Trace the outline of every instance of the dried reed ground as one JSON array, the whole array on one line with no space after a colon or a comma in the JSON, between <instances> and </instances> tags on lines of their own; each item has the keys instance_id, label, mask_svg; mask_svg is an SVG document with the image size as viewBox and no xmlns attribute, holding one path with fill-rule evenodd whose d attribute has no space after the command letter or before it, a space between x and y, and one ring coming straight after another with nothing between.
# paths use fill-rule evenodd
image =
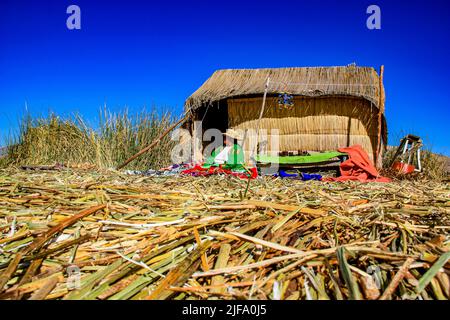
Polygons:
<instances>
[{"instance_id":1,"label":"dried reed ground","mask_svg":"<svg viewBox=\"0 0 450 320\"><path fill-rule=\"evenodd\" d=\"M57 172L24 171L10 169L0 171L0 285L0 299L52 299L311 299L449 299L450 211L450 187L448 183L401 181L387 184L333 183L290 181L266 178L248 182L228 177L195 178L191 177L151 177L129 176L109 171L64 170ZM73 263L81 268L81 289L68 290L66 267ZM89 215L54 233L48 231L81 213L92 209ZM26 251L47 236L54 240L31 252ZM10 268L19 251L24 254L17 268ZM374 278L369 276L369 266L376 272Z\"/></svg>"}]
</instances>

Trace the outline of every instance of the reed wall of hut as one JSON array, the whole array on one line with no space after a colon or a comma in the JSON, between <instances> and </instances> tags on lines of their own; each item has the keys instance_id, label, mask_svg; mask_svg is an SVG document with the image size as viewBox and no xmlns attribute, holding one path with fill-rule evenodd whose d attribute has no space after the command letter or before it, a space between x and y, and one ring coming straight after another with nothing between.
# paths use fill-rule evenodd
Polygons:
<instances>
[{"instance_id":1,"label":"reed wall of hut","mask_svg":"<svg viewBox=\"0 0 450 320\"><path fill-rule=\"evenodd\" d=\"M263 151L273 155L272 148L277 147L279 152L316 151L328 151L357 144L361 145L368 154L371 160L375 160L376 147L378 136L378 109L370 101L360 98L340 96L322 97L303 97L295 96L292 106L279 105L276 97L267 98L265 110L259 125L260 131L258 143L264 145ZM253 98L228 99L228 127L238 130L257 129L258 121L262 103L262 96ZM248 154L256 141L255 130L247 132L246 140L243 144ZM274 145L270 139L278 138L279 146ZM267 132L267 139L262 135Z\"/></svg>"}]
</instances>

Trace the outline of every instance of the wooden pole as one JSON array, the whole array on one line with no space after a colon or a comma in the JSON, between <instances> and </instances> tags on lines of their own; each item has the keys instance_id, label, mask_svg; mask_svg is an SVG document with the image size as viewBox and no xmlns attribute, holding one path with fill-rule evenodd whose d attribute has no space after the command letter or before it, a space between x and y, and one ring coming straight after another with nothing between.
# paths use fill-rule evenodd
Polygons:
<instances>
[{"instance_id":1,"label":"wooden pole","mask_svg":"<svg viewBox=\"0 0 450 320\"><path fill-rule=\"evenodd\" d=\"M259 117L257 125L256 138L257 139L256 144L256 148L257 148L259 141L259 136L260 124L262 117L264 113L266 100L268 90L270 82L270 77L268 77L266 81L264 94L263 96L263 100ZM252 152L253 153L255 150L252 151ZM247 134L247 131L246 132ZM245 137L244 138L245 140ZM253 157L253 154L252 155Z\"/></svg>"},{"instance_id":2,"label":"wooden pole","mask_svg":"<svg viewBox=\"0 0 450 320\"><path fill-rule=\"evenodd\" d=\"M258 121L257 130L257 136L260 128L260 122L262 118L265 108L266 99L269 85L270 81L270 77L268 77L266 82L262 105Z\"/></svg>"},{"instance_id":3,"label":"wooden pole","mask_svg":"<svg viewBox=\"0 0 450 320\"><path fill-rule=\"evenodd\" d=\"M378 129L377 140L376 153L374 161L375 162L375 166L379 168L383 165L379 158L380 156L381 148L382 120L382 115L384 111L384 102L383 81L384 70L384 66L383 64L380 68L379 83L379 101L378 105L379 109L378 116Z\"/></svg>"},{"instance_id":4,"label":"wooden pole","mask_svg":"<svg viewBox=\"0 0 450 320\"><path fill-rule=\"evenodd\" d=\"M182 119L181 119L176 123L171 126L149 145L144 148L134 155L128 159L123 163L117 167L117 171L121 169L137 158L143 154L147 152L155 146L169 133L175 128L179 125L185 122L188 118L188 114L186 113Z\"/></svg>"}]
</instances>

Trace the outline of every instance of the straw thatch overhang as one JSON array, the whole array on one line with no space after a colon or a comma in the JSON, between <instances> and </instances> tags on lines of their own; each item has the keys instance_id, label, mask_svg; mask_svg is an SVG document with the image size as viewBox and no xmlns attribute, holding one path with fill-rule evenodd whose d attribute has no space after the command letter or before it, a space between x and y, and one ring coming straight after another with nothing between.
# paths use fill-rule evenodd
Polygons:
<instances>
[{"instance_id":1,"label":"straw thatch overhang","mask_svg":"<svg viewBox=\"0 0 450 320\"><path fill-rule=\"evenodd\" d=\"M256 96L264 94L266 80L270 76L270 84L268 90L269 96L281 92L288 92L293 95L314 97L325 96L351 96L365 99L384 112L384 99L380 99L380 85L379 76L373 67L347 66L345 67L311 67L248 69L234 69L218 70L197 90L186 100L185 106L186 110L194 110L198 108L224 99Z\"/></svg>"}]
</instances>

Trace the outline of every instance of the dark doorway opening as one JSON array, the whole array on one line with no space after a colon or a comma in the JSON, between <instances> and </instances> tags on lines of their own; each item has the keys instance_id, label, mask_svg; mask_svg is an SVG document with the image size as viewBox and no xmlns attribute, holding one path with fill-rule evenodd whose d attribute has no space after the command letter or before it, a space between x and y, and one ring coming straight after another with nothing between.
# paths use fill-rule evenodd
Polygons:
<instances>
[{"instance_id":1,"label":"dark doorway opening","mask_svg":"<svg viewBox=\"0 0 450 320\"><path fill-rule=\"evenodd\" d=\"M202 120L203 118L202 125L202 135L206 130L215 128L219 130L223 133L227 131L228 125L228 108L226 99L221 101L215 102L208 106L202 106L199 111L197 120ZM203 149L212 142L213 141L203 141Z\"/></svg>"}]
</instances>

